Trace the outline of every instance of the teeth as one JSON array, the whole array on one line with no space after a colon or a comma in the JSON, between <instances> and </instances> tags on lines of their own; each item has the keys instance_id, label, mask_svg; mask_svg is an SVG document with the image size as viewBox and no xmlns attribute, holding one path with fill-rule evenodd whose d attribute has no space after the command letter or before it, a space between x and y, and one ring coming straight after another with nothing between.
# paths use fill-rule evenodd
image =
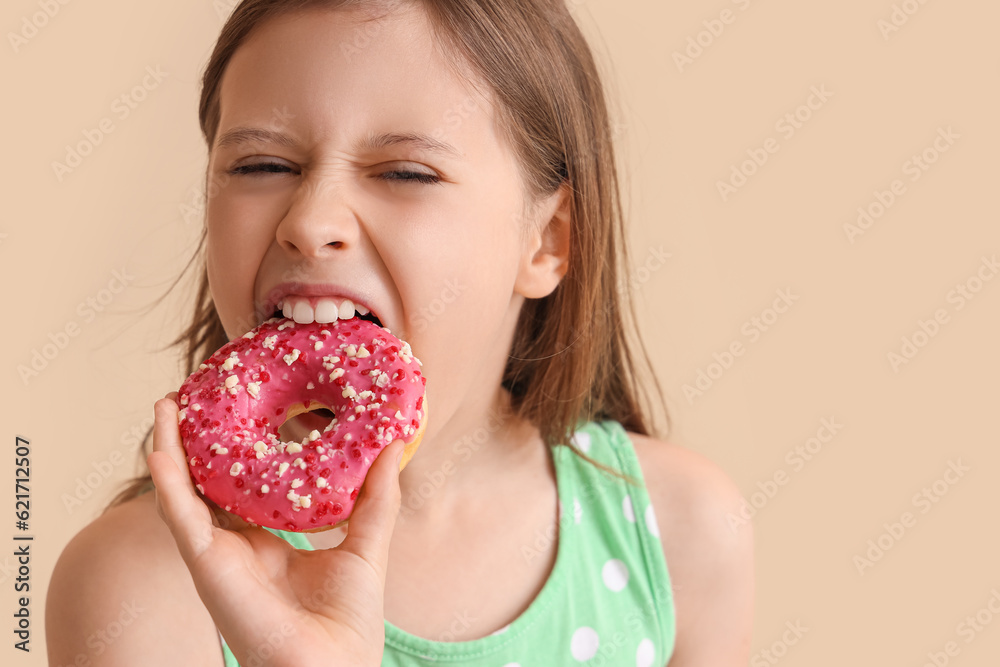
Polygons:
<instances>
[{"instance_id":1,"label":"teeth","mask_svg":"<svg viewBox=\"0 0 1000 667\"><path fill-rule=\"evenodd\" d=\"M338 306L338 298L325 297L318 299L314 310L308 298L293 296L283 298L278 304L284 317L291 319L300 324L306 324L314 322L323 323L329 323L339 320L348 320L358 315L368 315L371 311L362 305L356 304L350 299L341 299Z\"/></svg>"},{"instance_id":2,"label":"teeth","mask_svg":"<svg viewBox=\"0 0 1000 667\"><path fill-rule=\"evenodd\" d=\"M292 311L292 318L296 323L303 324L307 324L314 321L314 310L307 300L301 300L296 302Z\"/></svg>"},{"instance_id":3,"label":"teeth","mask_svg":"<svg viewBox=\"0 0 1000 667\"><path fill-rule=\"evenodd\" d=\"M334 300L327 298L323 298L318 301L315 311L315 318L318 323L329 323L338 320L338 309Z\"/></svg>"}]
</instances>

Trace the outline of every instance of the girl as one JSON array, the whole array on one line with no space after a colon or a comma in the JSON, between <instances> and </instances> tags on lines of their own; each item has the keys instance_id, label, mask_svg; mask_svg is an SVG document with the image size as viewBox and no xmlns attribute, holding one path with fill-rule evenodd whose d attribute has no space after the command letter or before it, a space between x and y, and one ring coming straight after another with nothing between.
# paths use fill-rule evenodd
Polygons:
<instances>
[{"instance_id":1,"label":"girl","mask_svg":"<svg viewBox=\"0 0 1000 667\"><path fill-rule=\"evenodd\" d=\"M312 318L319 298L366 306L421 357L431 412L421 449L400 474L397 441L376 458L347 529L295 534L249 525L201 498L192 486L177 428L176 392L156 402L149 470L67 545L52 577L46 625L51 664L130 665L410 665L437 662L471 666L636 665L744 665L749 657L753 591L750 529L731 529L726 517L739 512L741 494L719 467L676 445L652 438L625 323L631 308L622 266L628 266L607 108L591 52L563 2L555 0L447 0L380 3L330 0L244 0L225 24L204 76L199 116L209 151L203 276L192 323L183 334L189 372L220 346L270 317L281 298ZM123 615L127 606L132 619L113 640L94 645L92 634ZM280 427L283 439L301 439L308 430L297 416Z\"/></svg>"}]
</instances>

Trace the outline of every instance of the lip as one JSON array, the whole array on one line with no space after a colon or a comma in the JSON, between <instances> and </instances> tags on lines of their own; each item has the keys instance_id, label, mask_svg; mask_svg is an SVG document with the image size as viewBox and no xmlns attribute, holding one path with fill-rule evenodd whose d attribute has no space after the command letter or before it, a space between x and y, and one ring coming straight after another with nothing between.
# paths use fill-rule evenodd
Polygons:
<instances>
[{"instance_id":1,"label":"lip","mask_svg":"<svg viewBox=\"0 0 1000 667\"><path fill-rule=\"evenodd\" d=\"M353 303L362 305L375 315L382 324L386 327L386 322L379 308L375 308L356 291L349 288L331 283L319 283L285 282L274 286L268 290L256 311L258 322L261 323L272 315L277 308L277 304L283 299L288 296L319 297L340 297L350 299Z\"/></svg>"}]
</instances>

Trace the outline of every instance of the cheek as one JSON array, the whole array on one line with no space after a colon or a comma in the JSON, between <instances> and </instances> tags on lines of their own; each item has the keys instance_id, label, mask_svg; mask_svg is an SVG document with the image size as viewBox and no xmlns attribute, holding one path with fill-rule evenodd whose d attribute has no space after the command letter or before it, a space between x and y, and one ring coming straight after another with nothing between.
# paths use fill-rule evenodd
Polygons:
<instances>
[{"instance_id":1,"label":"cheek","mask_svg":"<svg viewBox=\"0 0 1000 667\"><path fill-rule=\"evenodd\" d=\"M269 243L265 225L255 222L237 207L218 201L209 204L207 219L206 264L211 294L223 324L230 338L242 335L255 324L253 309L253 292L256 276Z\"/></svg>"}]
</instances>

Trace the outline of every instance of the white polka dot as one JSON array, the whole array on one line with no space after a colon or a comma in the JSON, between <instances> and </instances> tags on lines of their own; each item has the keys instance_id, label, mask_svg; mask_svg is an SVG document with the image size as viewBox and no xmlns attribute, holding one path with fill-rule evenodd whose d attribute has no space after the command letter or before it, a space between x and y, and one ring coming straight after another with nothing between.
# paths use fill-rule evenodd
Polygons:
<instances>
[{"instance_id":1,"label":"white polka dot","mask_svg":"<svg viewBox=\"0 0 1000 667\"><path fill-rule=\"evenodd\" d=\"M582 516L582 506L579 501L575 496L574 499L573 504L574 520L577 525L581 522Z\"/></svg>"},{"instance_id":2,"label":"white polka dot","mask_svg":"<svg viewBox=\"0 0 1000 667\"><path fill-rule=\"evenodd\" d=\"M604 582L608 589L615 592L621 591L626 587L629 577L629 571L627 565L622 561L618 559L610 559L604 565L602 569L602 577Z\"/></svg>"},{"instance_id":3,"label":"white polka dot","mask_svg":"<svg viewBox=\"0 0 1000 667\"><path fill-rule=\"evenodd\" d=\"M576 660L581 662L589 660L596 654L599 644L599 638L597 632L592 628L584 626L576 630L573 635L571 641L571 653Z\"/></svg>"},{"instance_id":4,"label":"white polka dot","mask_svg":"<svg viewBox=\"0 0 1000 667\"><path fill-rule=\"evenodd\" d=\"M653 643L650 639L647 638L642 640L638 646L636 657L636 667L650 667L653 665L655 658L655 647Z\"/></svg>"},{"instance_id":5,"label":"white polka dot","mask_svg":"<svg viewBox=\"0 0 1000 667\"><path fill-rule=\"evenodd\" d=\"M653 506L649 505L646 509L645 516L645 521L648 531L657 537L660 537L660 532L655 515Z\"/></svg>"},{"instance_id":6,"label":"white polka dot","mask_svg":"<svg viewBox=\"0 0 1000 667\"><path fill-rule=\"evenodd\" d=\"M589 433L585 431L579 431L572 438L574 445L579 449L585 453L589 453L591 446L591 437Z\"/></svg>"},{"instance_id":7,"label":"white polka dot","mask_svg":"<svg viewBox=\"0 0 1000 667\"><path fill-rule=\"evenodd\" d=\"M622 504L623 512L625 517L630 523L634 523L636 519L635 518L634 510L631 498L632 496L626 495L624 499Z\"/></svg>"}]
</instances>

